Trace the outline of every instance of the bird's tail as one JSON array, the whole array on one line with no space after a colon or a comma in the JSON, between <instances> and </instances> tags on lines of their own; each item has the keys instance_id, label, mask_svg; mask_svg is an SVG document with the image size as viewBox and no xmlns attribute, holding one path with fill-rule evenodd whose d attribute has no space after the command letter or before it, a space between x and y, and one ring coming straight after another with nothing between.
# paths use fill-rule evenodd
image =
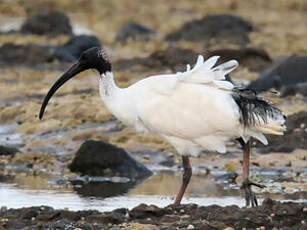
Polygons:
<instances>
[{"instance_id":1,"label":"bird's tail","mask_svg":"<svg viewBox=\"0 0 307 230\"><path fill-rule=\"evenodd\" d=\"M262 98L257 97L255 94L237 89L234 92L232 96L239 108L240 112L240 123L244 126L245 130L245 135L254 137L262 142L262 143L267 144L267 141L263 134L283 135L286 130L285 122L287 117L277 108L270 102Z\"/></svg>"},{"instance_id":2,"label":"bird's tail","mask_svg":"<svg viewBox=\"0 0 307 230\"><path fill-rule=\"evenodd\" d=\"M285 121L285 116L278 115L273 118L269 117L268 118L266 123L261 125L255 126L256 129L266 134L281 135L283 135L286 130Z\"/></svg>"}]
</instances>

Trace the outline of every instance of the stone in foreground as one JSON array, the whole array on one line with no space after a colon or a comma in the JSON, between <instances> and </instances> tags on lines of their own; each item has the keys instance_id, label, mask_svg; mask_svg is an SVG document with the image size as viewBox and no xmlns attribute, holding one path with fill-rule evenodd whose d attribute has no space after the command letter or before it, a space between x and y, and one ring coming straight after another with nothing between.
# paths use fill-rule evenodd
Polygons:
<instances>
[{"instance_id":1,"label":"stone in foreground","mask_svg":"<svg viewBox=\"0 0 307 230\"><path fill-rule=\"evenodd\" d=\"M141 163L137 161L128 153L123 149L102 141L98 141L88 140L83 143L80 148L77 152L75 157L73 161L69 167L72 172L76 172L82 174L82 175L97 176L111 177L115 176L122 177L127 177L133 180L145 179L146 178L153 174L148 168Z\"/></svg>"}]
</instances>

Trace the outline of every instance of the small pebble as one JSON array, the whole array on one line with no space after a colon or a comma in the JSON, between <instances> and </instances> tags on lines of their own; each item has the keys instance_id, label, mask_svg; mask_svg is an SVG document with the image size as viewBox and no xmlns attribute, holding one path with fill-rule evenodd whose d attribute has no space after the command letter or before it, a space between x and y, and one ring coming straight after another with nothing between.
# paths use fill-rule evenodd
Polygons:
<instances>
[{"instance_id":1,"label":"small pebble","mask_svg":"<svg viewBox=\"0 0 307 230\"><path fill-rule=\"evenodd\" d=\"M301 224L305 224L305 221L303 220L302 219Z\"/></svg>"},{"instance_id":2,"label":"small pebble","mask_svg":"<svg viewBox=\"0 0 307 230\"><path fill-rule=\"evenodd\" d=\"M182 209L181 208L180 213L184 213L186 212Z\"/></svg>"},{"instance_id":3,"label":"small pebble","mask_svg":"<svg viewBox=\"0 0 307 230\"><path fill-rule=\"evenodd\" d=\"M222 230L235 230L235 229L231 227L227 227Z\"/></svg>"},{"instance_id":4,"label":"small pebble","mask_svg":"<svg viewBox=\"0 0 307 230\"><path fill-rule=\"evenodd\" d=\"M307 207L304 207L303 210L303 212L307 212Z\"/></svg>"},{"instance_id":5,"label":"small pebble","mask_svg":"<svg viewBox=\"0 0 307 230\"><path fill-rule=\"evenodd\" d=\"M32 216L31 221L33 221L37 218L33 217Z\"/></svg>"},{"instance_id":6,"label":"small pebble","mask_svg":"<svg viewBox=\"0 0 307 230\"><path fill-rule=\"evenodd\" d=\"M190 224L190 225L187 226L187 229L192 230L190 229L195 229L195 227L194 226Z\"/></svg>"},{"instance_id":7,"label":"small pebble","mask_svg":"<svg viewBox=\"0 0 307 230\"><path fill-rule=\"evenodd\" d=\"M271 213L271 215L269 216L274 217L275 215L275 213Z\"/></svg>"}]
</instances>

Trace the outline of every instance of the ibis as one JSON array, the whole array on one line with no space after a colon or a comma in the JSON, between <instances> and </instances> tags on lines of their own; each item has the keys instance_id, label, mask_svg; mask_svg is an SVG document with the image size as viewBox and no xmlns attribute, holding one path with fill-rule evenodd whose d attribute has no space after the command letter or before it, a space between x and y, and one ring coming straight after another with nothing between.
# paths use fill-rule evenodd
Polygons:
<instances>
[{"instance_id":1,"label":"ibis","mask_svg":"<svg viewBox=\"0 0 307 230\"><path fill-rule=\"evenodd\" d=\"M180 203L191 178L192 172L189 156L198 156L204 150L225 153L227 140L238 140L243 150L243 182L241 187L245 193L246 206L258 206L256 194L252 191L252 186L265 187L249 180L249 166L251 147L251 138L255 138L267 146L268 142L264 134L282 135L285 130L285 115L270 102L258 96L251 90L236 87L224 77L238 66L238 61L232 60L217 65L218 56L214 56L204 61L203 56L199 55L196 63L192 69L189 64L185 71L172 74L158 75L145 78L126 88L119 88L114 81L111 62L104 50L96 46L83 52L78 61L69 68L53 85L43 100L39 116L40 120L50 99L63 84L81 72L92 68L99 72L99 90L102 101L114 116L124 123L135 127L137 131L154 133L168 141L182 158L183 166L183 176L181 186L174 202L177 206Z\"/></svg>"}]
</instances>

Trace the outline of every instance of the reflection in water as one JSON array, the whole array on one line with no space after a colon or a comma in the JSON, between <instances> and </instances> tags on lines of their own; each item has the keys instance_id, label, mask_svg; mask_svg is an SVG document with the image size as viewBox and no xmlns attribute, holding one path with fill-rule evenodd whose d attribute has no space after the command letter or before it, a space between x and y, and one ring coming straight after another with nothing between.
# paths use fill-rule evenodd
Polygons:
<instances>
[{"instance_id":1,"label":"reflection in water","mask_svg":"<svg viewBox=\"0 0 307 230\"><path fill-rule=\"evenodd\" d=\"M117 208L124 207L130 209L141 203L154 204L162 207L173 203L174 196L179 188L181 181L181 174L172 172L159 172L142 183L136 185L128 181L118 180L118 182L104 181L98 178L100 182L91 182L87 183L83 181L81 185L73 185L69 183L54 183L54 179L49 176L25 176L17 175L11 184L5 183L0 183L0 206L4 205L10 208L17 208L31 206L47 205L56 208L68 208L72 210L92 209L96 209L100 211L109 211ZM199 205L208 205L215 204L223 206L235 204L239 206L243 206L245 201L237 185L231 186L221 183L217 183L212 175L202 176L195 175L192 179L183 202L184 203L196 203ZM268 197L280 200L293 200L306 201L307 192L298 192L291 194L263 194L259 196L263 198Z\"/></svg>"},{"instance_id":2,"label":"reflection in water","mask_svg":"<svg viewBox=\"0 0 307 230\"><path fill-rule=\"evenodd\" d=\"M111 197L115 196L122 195L128 192L128 190L134 187L135 183L131 182L123 183L105 182L102 182L98 183L88 183L81 186L75 186L74 189L77 193L83 196L88 197L93 197L102 198Z\"/></svg>"},{"instance_id":3,"label":"reflection in water","mask_svg":"<svg viewBox=\"0 0 307 230\"><path fill-rule=\"evenodd\" d=\"M182 179L182 175L180 173L170 172L162 172L164 173L159 173L153 176L148 180L134 188L135 189L130 190L129 194L134 195L153 195L170 196L174 196L178 191L181 184ZM193 175L193 176L185 194L186 197L201 196L217 197L228 196L238 196L239 194L238 190L230 189L224 189L225 184L217 184L212 176L201 176Z\"/></svg>"}]
</instances>

